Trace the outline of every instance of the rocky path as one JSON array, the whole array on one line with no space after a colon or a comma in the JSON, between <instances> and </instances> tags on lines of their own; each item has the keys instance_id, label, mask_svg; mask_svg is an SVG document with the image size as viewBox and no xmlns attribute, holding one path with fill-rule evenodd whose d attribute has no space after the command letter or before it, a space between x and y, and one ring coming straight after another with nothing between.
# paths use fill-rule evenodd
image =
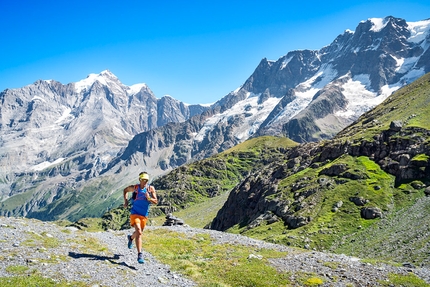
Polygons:
<instances>
[{"instance_id":1,"label":"rocky path","mask_svg":"<svg viewBox=\"0 0 430 287\"><path fill-rule=\"evenodd\" d=\"M37 270L42 274L51 278L64 279L71 281L84 281L89 286L197 286L194 282L177 273L171 271L169 266L160 263L150 254L144 251L145 264L137 264L136 250L127 248L126 235L128 231L85 232L70 228L60 227L52 223L26 219L0 217L0 277L13 275L5 270L9 266L28 266L30 270ZM167 228L191 234L202 233L209 233L214 240L220 244L226 243L239 244L260 248L271 248L289 252L287 257L270 261L279 271L291 271L293 278L295 272L312 272L325 279L324 286L368 286L378 286L378 280L385 280L388 273L405 274L411 272L430 283L430 271L425 269L402 267L394 267L390 265L380 265L376 266L362 262L357 258L311 251L298 252L286 246L272 244L238 235L179 226L171 227L147 227L151 228ZM50 246L50 238L56 238L60 241L54 246Z\"/></svg>"},{"instance_id":2,"label":"rocky path","mask_svg":"<svg viewBox=\"0 0 430 287\"><path fill-rule=\"evenodd\" d=\"M7 266L27 266L31 269L36 269L45 276L52 278L65 279L69 281L84 281L90 286L185 286L196 286L193 282L180 275L170 271L170 267L160 263L150 254L144 251L145 264L138 264L136 249L127 249L126 231L112 232L83 232L73 228L60 227L52 223L26 219L6 218L0 217L0 249L1 253L0 268L0 277L12 275L5 270ZM46 238L55 238L60 239L60 245L53 248L45 247L50 243L43 243ZM91 246L92 238L97 238L101 245L110 248L107 250L93 250L98 246ZM31 240L35 241L37 246L28 246Z\"/></svg>"}]
</instances>

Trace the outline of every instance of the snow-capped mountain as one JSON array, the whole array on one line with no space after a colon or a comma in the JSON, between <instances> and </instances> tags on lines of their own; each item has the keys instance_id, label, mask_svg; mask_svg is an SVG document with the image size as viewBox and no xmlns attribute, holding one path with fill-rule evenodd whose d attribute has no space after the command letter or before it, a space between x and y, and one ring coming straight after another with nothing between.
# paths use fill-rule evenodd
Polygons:
<instances>
[{"instance_id":1,"label":"snow-capped mountain","mask_svg":"<svg viewBox=\"0 0 430 287\"><path fill-rule=\"evenodd\" d=\"M331 44L317 51L305 50L290 52L276 61L262 60L254 72L243 85L214 104L213 109L195 118L180 124L175 130L186 130L187 138L174 141L164 139L164 134L170 134L165 127L151 131L151 135L144 133L136 136L123 154L110 164L110 169L115 165L121 166L123 162L129 162L130 156L141 157L158 152L160 158L157 160L167 167L175 167L180 163L203 158L231 147L251 137L267 134L276 135L283 135L299 142L315 141L331 137L356 119L362 114L380 103L396 90L430 71L430 20L411 22L392 17L381 19L372 18L358 24L355 32L347 30L336 38ZM155 142L163 142L166 144L157 146ZM183 152L166 152L170 149Z\"/></svg>"},{"instance_id":2,"label":"snow-capped mountain","mask_svg":"<svg viewBox=\"0 0 430 287\"><path fill-rule=\"evenodd\" d=\"M14 195L31 191L39 195L32 197L26 204L34 205L47 204L60 192L66 190L72 192L80 182L96 176L121 151L136 134L153 129L171 122L182 122L208 108L198 105L187 105L167 96L158 100L145 84L129 86L123 85L116 76L109 71L104 71L99 74L92 74L82 81L65 85L52 80L41 80L20 89L8 89L0 93L0 132L1 136L0 147L0 197L3 202ZM17 213L25 213L20 206Z\"/></svg>"},{"instance_id":3,"label":"snow-capped mountain","mask_svg":"<svg viewBox=\"0 0 430 287\"><path fill-rule=\"evenodd\" d=\"M2 136L1 155L10 161L3 165L9 171L41 170L51 163L58 163L70 157L92 148L96 148L97 152L91 155L93 164L100 170L115 156L121 147L125 147L136 134L164 125L169 122L182 122L194 115L208 109L199 105L189 106L170 97L156 99L151 90L144 84L139 84L128 87L124 85L109 71L104 71L99 74L91 74L85 79L78 82L65 85L55 81L38 81L33 84L20 89L6 90L1 94L1 132Z\"/></svg>"},{"instance_id":4,"label":"snow-capped mountain","mask_svg":"<svg viewBox=\"0 0 430 287\"><path fill-rule=\"evenodd\" d=\"M253 95L280 98L279 104L260 128L257 134L277 134L282 133L294 140L301 142L331 137L364 112L380 103L394 91L430 71L430 40L429 36L430 20L411 22L392 17L381 19L373 18L359 23L355 31L347 30L329 45L317 51L292 51L275 62L264 59L254 73L244 85L242 89Z\"/></svg>"},{"instance_id":5,"label":"snow-capped mountain","mask_svg":"<svg viewBox=\"0 0 430 287\"><path fill-rule=\"evenodd\" d=\"M60 208L74 206L72 200L65 196L89 187L113 193L134 178L138 171L147 170L154 176L193 160L201 159L227 149L251 137L267 134L287 136L299 142L315 141L331 137L364 113L384 100L394 91L430 71L430 19L412 23L392 16L381 19L372 18L358 24L355 31L347 30L329 45L318 50L291 51L276 61L262 60L252 75L235 91L228 94L211 107L187 106L169 97L157 100L146 85L123 86L113 74L106 71L76 83L64 85L54 81L41 81L18 90L7 90L0 94L1 105L1 173L2 203L0 210L2 214L26 214L44 219L50 214L52 219L70 216ZM15 194L22 194L28 186L37 186L39 191L37 199L28 199L22 206L8 207L8 199ZM86 215L81 205L74 214ZM106 194L97 199L101 202L106 201Z\"/></svg>"}]
</instances>

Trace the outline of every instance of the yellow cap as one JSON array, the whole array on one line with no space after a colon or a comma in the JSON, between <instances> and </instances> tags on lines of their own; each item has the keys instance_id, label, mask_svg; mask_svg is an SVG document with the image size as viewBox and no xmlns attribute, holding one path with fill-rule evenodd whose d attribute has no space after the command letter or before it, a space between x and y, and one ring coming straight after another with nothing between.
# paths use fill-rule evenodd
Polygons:
<instances>
[{"instance_id":1,"label":"yellow cap","mask_svg":"<svg viewBox=\"0 0 430 287\"><path fill-rule=\"evenodd\" d=\"M146 173L142 173L144 174L140 174L139 177L140 180L149 180L149 175Z\"/></svg>"}]
</instances>

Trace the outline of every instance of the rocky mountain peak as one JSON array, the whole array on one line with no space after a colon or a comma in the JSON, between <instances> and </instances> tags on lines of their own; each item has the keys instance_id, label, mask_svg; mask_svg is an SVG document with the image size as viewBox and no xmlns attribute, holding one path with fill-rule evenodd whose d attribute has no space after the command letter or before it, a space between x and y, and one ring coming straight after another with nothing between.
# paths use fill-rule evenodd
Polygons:
<instances>
[{"instance_id":1,"label":"rocky mountain peak","mask_svg":"<svg viewBox=\"0 0 430 287\"><path fill-rule=\"evenodd\" d=\"M98 175L121 150L125 148L134 135L147 131L172 122L182 122L209 108L197 105L187 105L175 100L159 100L145 84L139 84L129 87L124 85L111 71L107 70L97 74L90 74L86 79L65 85L53 80L39 80L32 84L19 89L6 90L0 93L0 132L1 136L0 147L0 192L0 198L5 200L32 187L38 195L27 198L32 204L23 199L23 205L17 208L14 212L26 215L31 208L23 206L28 204L35 206L52 202L56 194L69 190L76 190L77 185ZM21 185L17 185L16 180L21 177L30 177ZM49 187L43 187L45 183L50 182ZM3 215L9 212L0 210ZM47 192L52 195L43 196Z\"/></svg>"},{"instance_id":2,"label":"rocky mountain peak","mask_svg":"<svg viewBox=\"0 0 430 287\"><path fill-rule=\"evenodd\" d=\"M89 90L96 82L100 83L102 86L106 86L110 88L111 89L115 89L116 92L122 92L124 93L127 88L119 80L113 73L108 70L105 70L98 74L90 74L84 79L74 84L77 93L85 92Z\"/></svg>"}]
</instances>

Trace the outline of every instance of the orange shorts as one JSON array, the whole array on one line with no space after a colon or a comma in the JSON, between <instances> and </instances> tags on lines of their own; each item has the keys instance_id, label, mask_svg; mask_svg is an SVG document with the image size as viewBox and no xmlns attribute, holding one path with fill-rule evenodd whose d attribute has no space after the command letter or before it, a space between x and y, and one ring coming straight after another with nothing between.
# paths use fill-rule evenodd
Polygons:
<instances>
[{"instance_id":1,"label":"orange shorts","mask_svg":"<svg viewBox=\"0 0 430 287\"><path fill-rule=\"evenodd\" d=\"M142 231L145 228L148 218L144 216L135 214L131 214L130 217L130 225L134 227L135 224L139 224Z\"/></svg>"}]
</instances>

